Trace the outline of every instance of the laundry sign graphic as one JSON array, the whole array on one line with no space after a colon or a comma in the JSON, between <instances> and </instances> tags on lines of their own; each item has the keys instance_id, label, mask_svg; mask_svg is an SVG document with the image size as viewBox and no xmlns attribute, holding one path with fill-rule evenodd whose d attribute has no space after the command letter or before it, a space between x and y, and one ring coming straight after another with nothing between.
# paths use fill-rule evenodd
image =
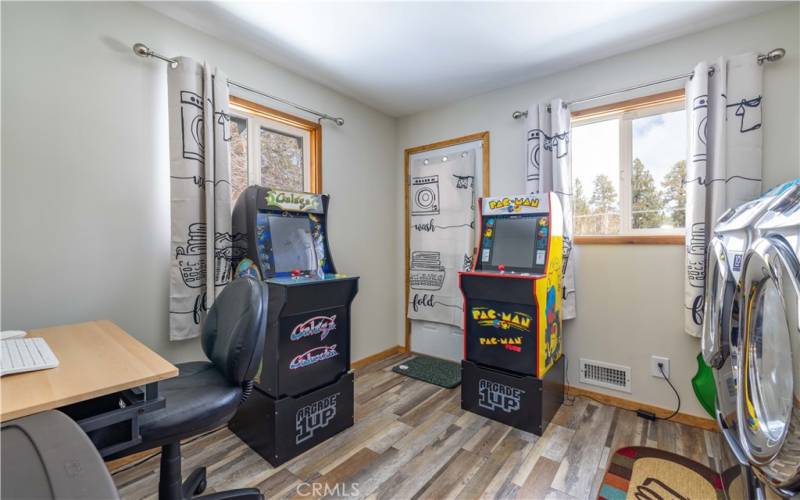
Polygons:
<instances>
[{"instance_id":1,"label":"laundry sign graphic","mask_svg":"<svg viewBox=\"0 0 800 500\"><path fill-rule=\"evenodd\" d=\"M440 213L439 190L439 175L428 176L414 177L411 179L412 205L411 211L412 215L437 215Z\"/></svg>"},{"instance_id":2,"label":"laundry sign graphic","mask_svg":"<svg viewBox=\"0 0 800 500\"><path fill-rule=\"evenodd\" d=\"M441 256L440 252L430 251L416 251L412 253L409 274L409 285L411 289L418 290L440 290L443 286L446 274L446 270L441 263Z\"/></svg>"}]
</instances>

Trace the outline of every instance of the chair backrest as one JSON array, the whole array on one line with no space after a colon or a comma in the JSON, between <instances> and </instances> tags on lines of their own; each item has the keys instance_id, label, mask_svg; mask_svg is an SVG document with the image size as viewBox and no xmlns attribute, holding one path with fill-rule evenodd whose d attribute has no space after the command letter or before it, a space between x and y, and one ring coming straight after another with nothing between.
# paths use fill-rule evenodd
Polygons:
<instances>
[{"instance_id":1,"label":"chair backrest","mask_svg":"<svg viewBox=\"0 0 800 500\"><path fill-rule=\"evenodd\" d=\"M238 278L229 283L215 300L208 314L202 330L202 346L205 353L215 366L230 382L239 385L251 380L255 377L263 352L267 319L267 307L268 287L261 282L251 278Z\"/></svg>"}]
</instances>

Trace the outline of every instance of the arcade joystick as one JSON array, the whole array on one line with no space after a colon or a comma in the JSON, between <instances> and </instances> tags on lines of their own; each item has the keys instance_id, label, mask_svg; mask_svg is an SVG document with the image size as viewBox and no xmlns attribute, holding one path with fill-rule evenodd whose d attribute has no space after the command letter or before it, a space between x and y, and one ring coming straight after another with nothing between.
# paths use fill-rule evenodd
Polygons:
<instances>
[{"instance_id":1,"label":"arcade joystick","mask_svg":"<svg viewBox=\"0 0 800 500\"><path fill-rule=\"evenodd\" d=\"M296 268L291 270L291 276L294 278L299 278L301 275L301 270Z\"/></svg>"},{"instance_id":2,"label":"arcade joystick","mask_svg":"<svg viewBox=\"0 0 800 500\"><path fill-rule=\"evenodd\" d=\"M501 264L497 266L498 271L503 272L505 272L505 265Z\"/></svg>"}]
</instances>

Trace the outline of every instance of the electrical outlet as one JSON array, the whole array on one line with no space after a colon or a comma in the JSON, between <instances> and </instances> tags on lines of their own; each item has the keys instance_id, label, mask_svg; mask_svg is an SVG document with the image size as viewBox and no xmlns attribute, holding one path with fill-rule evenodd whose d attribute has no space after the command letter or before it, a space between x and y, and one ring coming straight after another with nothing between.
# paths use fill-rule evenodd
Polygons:
<instances>
[{"instance_id":1,"label":"electrical outlet","mask_svg":"<svg viewBox=\"0 0 800 500\"><path fill-rule=\"evenodd\" d=\"M666 377L670 377L670 362L669 358L662 357L658 356L651 356L651 375L658 378L663 378L660 370L658 364L661 363L663 364L663 371Z\"/></svg>"}]
</instances>

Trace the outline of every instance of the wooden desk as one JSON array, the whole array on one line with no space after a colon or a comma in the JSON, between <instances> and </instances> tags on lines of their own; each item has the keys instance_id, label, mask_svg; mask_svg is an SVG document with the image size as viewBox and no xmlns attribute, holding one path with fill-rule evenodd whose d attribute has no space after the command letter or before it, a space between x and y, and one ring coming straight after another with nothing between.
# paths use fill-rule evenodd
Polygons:
<instances>
[{"instance_id":1,"label":"wooden desk","mask_svg":"<svg viewBox=\"0 0 800 500\"><path fill-rule=\"evenodd\" d=\"M27 337L43 337L61 363L57 368L9 375L0 378L0 421L9 420L124 390L149 384L179 375L177 368L110 321L104 320L28 331Z\"/></svg>"}]
</instances>

